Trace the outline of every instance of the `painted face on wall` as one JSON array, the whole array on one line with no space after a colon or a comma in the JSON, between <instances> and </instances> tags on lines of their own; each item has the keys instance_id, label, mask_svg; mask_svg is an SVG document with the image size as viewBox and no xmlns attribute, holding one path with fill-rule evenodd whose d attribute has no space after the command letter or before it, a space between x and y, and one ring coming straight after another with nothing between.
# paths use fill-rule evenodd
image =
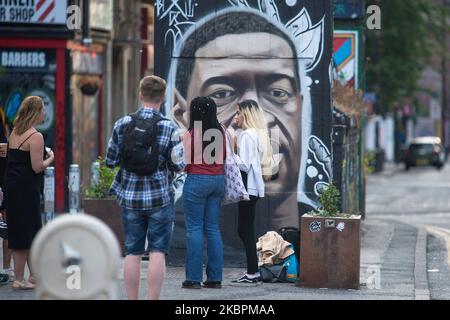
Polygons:
<instances>
[{"instance_id":1,"label":"painted face on wall","mask_svg":"<svg viewBox=\"0 0 450 320\"><path fill-rule=\"evenodd\" d=\"M45 120L46 113L46 109L44 105L40 111L38 119L38 124L43 124Z\"/></svg>"},{"instance_id":2,"label":"painted face on wall","mask_svg":"<svg viewBox=\"0 0 450 320\"><path fill-rule=\"evenodd\" d=\"M171 0L160 0L156 6L155 61L155 72L168 80L168 88L164 110L183 130L188 127L189 112L188 107L192 99L198 96L209 96L216 101L219 121L230 128L236 126L234 120L238 103L247 99L255 100L264 111L271 137L275 161L279 161L278 176L266 184L266 197L258 203L259 219L257 229L263 232L289 226L299 226L299 215L318 206L318 186L326 185L331 175L331 156L330 152L331 122L329 67L331 59L330 39L333 15L330 1L322 0L277 1L269 0L225 0L205 1L183 0L184 7Z\"/></svg>"},{"instance_id":3,"label":"painted face on wall","mask_svg":"<svg viewBox=\"0 0 450 320\"><path fill-rule=\"evenodd\" d=\"M216 100L219 121L225 125L230 126L236 113L238 103L244 100L253 99L265 112L268 127L274 137L273 133L278 130L279 141L273 141L275 151L280 153L273 156L280 161L278 177L274 180L266 184L266 193L283 193L286 197L290 193L296 193L300 160L301 132L301 97L299 91L299 84L294 57L294 53L286 40L273 34L260 32L256 33L230 34L218 37L197 50L195 54L195 61L187 91L186 103L178 100L178 104L189 104L191 100L197 96L208 96ZM174 109L174 118L184 128L189 117L188 108L182 107L186 112L180 112L180 105Z\"/></svg>"}]
</instances>

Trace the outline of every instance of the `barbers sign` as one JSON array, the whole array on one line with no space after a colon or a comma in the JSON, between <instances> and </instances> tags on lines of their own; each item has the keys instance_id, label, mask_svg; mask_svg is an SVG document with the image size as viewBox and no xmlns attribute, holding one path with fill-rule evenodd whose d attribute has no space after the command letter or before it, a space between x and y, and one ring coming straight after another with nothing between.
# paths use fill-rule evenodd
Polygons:
<instances>
[{"instance_id":1,"label":"barbers sign","mask_svg":"<svg viewBox=\"0 0 450 320\"><path fill-rule=\"evenodd\" d=\"M33 51L35 50L26 50L4 49L0 49L0 68L4 68L8 71L23 72L54 72L56 67L55 63L49 63L48 59L49 51L41 50Z\"/></svg>"},{"instance_id":2,"label":"barbers sign","mask_svg":"<svg viewBox=\"0 0 450 320\"><path fill-rule=\"evenodd\" d=\"M9 23L22 24L26 23L37 24L66 24L67 16L66 9L67 11L67 0L0 0L0 23Z\"/></svg>"}]
</instances>

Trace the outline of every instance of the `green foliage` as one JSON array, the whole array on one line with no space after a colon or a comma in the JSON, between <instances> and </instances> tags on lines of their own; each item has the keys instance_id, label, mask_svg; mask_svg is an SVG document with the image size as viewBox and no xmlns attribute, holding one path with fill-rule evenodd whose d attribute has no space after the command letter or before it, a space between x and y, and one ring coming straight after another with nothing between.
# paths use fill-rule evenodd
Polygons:
<instances>
[{"instance_id":1,"label":"green foliage","mask_svg":"<svg viewBox=\"0 0 450 320\"><path fill-rule=\"evenodd\" d=\"M119 169L118 167L114 168L109 168L105 165L105 161L100 156L96 162L100 163L99 170L98 178L98 182L91 184L91 186L85 190L85 197L90 198L101 199L110 197L110 193L109 190L112 183Z\"/></svg>"},{"instance_id":2,"label":"green foliage","mask_svg":"<svg viewBox=\"0 0 450 320\"><path fill-rule=\"evenodd\" d=\"M319 216L330 217L334 217L338 215L340 211L339 207L340 201L340 195L339 191L332 182L328 187L324 189L319 197L319 200L322 206L322 207L319 211Z\"/></svg>"},{"instance_id":3,"label":"green foliage","mask_svg":"<svg viewBox=\"0 0 450 320\"><path fill-rule=\"evenodd\" d=\"M366 0L366 6L377 5L381 8L382 21L381 30L366 30L367 42L367 91L376 91L378 95L378 100L383 109L378 111L386 112L395 107L396 103L402 103L412 96L419 90L417 82L425 66L432 63L433 57L441 57L446 54L444 44L443 37L449 30L450 13L448 7L434 1L426 0Z\"/></svg>"},{"instance_id":4,"label":"green foliage","mask_svg":"<svg viewBox=\"0 0 450 320\"><path fill-rule=\"evenodd\" d=\"M367 174L371 174L375 172L375 159L376 153L374 151L366 152L366 153L364 157L364 163L366 171Z\"/></svg>"}]
</instances>

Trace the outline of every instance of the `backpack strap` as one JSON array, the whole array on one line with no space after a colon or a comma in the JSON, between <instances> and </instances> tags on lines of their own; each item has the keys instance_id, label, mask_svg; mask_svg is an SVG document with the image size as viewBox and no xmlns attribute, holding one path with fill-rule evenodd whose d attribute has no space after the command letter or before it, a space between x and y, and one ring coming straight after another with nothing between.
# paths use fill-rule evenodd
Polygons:
<instances>
[{"instance_id":1,"label":"backpack strap","mask_svg":"<svg viewBox=\"0 0 450 320\"><path fill-rule=\"evenodd\" d=\"M152 117L151 118L147 118L145 119L139 118L146 122L148 122L148 126L151 127L155 125L160 121L165 119L166 118L162 117L158 114L154 113Z\"/></svg>"},{"instance_id":2,"label":"backpack strap","mask_svg":"<svg viewBox=\"0 0 450 320\"><path fill-rule=\"evenodd\" d=\"M146 131L151 128L155 126L158 122L162 120L166 120L166 118L162 117L158 114L154 112L151 118L141 118L137 112L129 115L132 119L131 126L138 126L142 129L146 128L145 129Z\"/></svg>"},{"instance_id":3,"label":"backpack strap","mask_svg":"<svg viewBox=\"0 0 450 320\"><path fill-rule=\"evenodd\" d=\"M133 123L133 121L135 122L139 119L143 119L141 118L140 118L138 112L136 111L135 113L131 113L127 115L130 116L132 120Z\"/></svg>"},{"instance_id":4,"label":"backpack strap","mask_svg":"<svg viewBox=\"0 0 450 320\"><path fill-rule=\"evenodd\" d=\"M168 120L164 117L163 117L157 113L153 113L152 117L150 118L144 118L140 117L138 112L133 113L128 114L132 119L134 121L142 120L143 121L155 121L155 123L156 123L162 120Z\"/></svg>"}]
</instances>

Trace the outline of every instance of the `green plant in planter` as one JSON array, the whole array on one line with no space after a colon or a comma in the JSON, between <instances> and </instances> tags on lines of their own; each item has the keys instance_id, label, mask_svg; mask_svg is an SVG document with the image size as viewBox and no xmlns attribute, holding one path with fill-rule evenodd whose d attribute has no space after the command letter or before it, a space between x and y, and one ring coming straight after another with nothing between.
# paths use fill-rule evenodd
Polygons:
<instances>
[{"instance_id":1,"label":"green plant in planter","mask_svg":"<svg viewBox=\"0 0 450 320\"><path fill-rule=\"evenodd\" d=\"M98 182L94 183L88 188L85 189L85 196L88 198L102 199L111 197L110 190L111 185L119 169L118 167L114 168L110 168L105 165L105 160L100 157L95 161L99 163Z\"/></svg>"},{"instance_id":2,"label":"green plant in planter","mask_svg":"<svg viewBox=\"0 0 450 320\"><path fill-rule=\"evenodd\" d=\"M334 184L330 183L330 185L323 190L319 197L319 200L323 207L319 209L319 215L324 216L333 217L339 215L340 211L339 207L340 199L340 193Z\"/></svg>"},{"instance_id":3,"label":"green plant in planter","mask_svg":"<svg viewBox=\"0 0 450 320\"><path fill-rule=\"evenodd\" d=\"M321 203L321 207L317 211L311 211L309 214L316 216L327 217L346 217L350 215L344 214L340 212L340 204L341 198L340 193L337 187L331 182L328 187L324 188L319 197L319 202Z\"/></svg>"}]
</instances>

